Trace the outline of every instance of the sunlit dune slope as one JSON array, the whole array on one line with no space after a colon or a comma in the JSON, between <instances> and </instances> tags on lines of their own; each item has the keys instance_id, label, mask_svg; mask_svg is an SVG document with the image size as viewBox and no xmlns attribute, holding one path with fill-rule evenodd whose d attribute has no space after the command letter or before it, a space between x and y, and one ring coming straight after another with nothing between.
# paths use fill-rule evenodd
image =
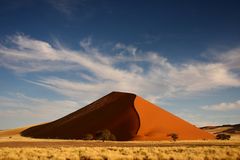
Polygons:
<instances>
[{"instance_id":1,"label":"sunlit dune slope","mask_svg":"<svg viewBox=\"0 0 240 160\"><path fill-rule=\"evenodd\" d=\"M87 134L95 134L99 130L108 129L116 136L117 140L162 140L171 139L167 135L171 133L177 133L180 139L187 139L191 140L198 139L213 139L214 136L204 131L197 128L191 124L158 107L135 95L134 94L118 92L113 92L90 104L83 108L55 121L45 124L32 127L25 130L21 133L24 136L39 138L50 138L73 139L80 139Z\"/></svg>"},{"instance_id":2,"label":"sunlit dune slope","mask_svg":"<svg viewBox=\"0 0 240 160\"><path fill-rule=\"evenodd\" d=\"M18 135L19 133L25 130L31 126L27 127L17 128L13 129L3 130L0 131L0 137L6 137Z\"/></svg>"},{"instance_id":3,"label":"sunlit dune slope","mask_svg":"<svg viewBox=\"0 0 240 160\"><path fill-rule=\"evenodd\" d=\"M170 113L141 98L137 96L134 101L134 105L139 115L140 119L140 127L137 134L134 139L137 140L164 140L172 138L168 135L172 133L176 133L178 135L179 139L186 140L207 139L214 139L214 136L205 131L202 130L189 123Z\"/></svg>"}]
</instances>

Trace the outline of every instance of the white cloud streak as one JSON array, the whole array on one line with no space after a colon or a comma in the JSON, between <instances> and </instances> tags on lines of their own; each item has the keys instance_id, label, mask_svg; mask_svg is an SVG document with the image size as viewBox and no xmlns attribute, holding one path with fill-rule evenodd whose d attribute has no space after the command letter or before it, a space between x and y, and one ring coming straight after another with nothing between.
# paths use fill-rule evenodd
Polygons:
<instances>
[{"instance_id":1,"label":"white cloud streak","mask_svg":"<svg viewBox=\"0 0 240 160\"><path fill-rule=\"evenodd\" d=\"M76 2L78 1L72 0L49 0L48 2L57 10L62 13L68 16L70 16L74 13L72 13L75 8L77 3Z\"/></svg>"},{"instance_id":2,"label":"white cloud streak","mask_svg":"<svg viewBox=\"0 0 240 160\"><path fill-rule=\"evenodd\" d=\"M12 96L13 97L8 97L0 96L1 111L0 116L1 114L1 117L7 116L11 116L13 114L5 114L5 113L13 111L16 113L16 112L14 111L18 111L17 113L21 116L26 116L25 112L26 113L31 117L43 117L51 115L55 115L60 114L67 113L71 110L72 111L77 108L78 108L79 104L77 102L68 100L50 100L42 98L35 98L27 96L21 93L17 93ZM22 115L23 112L25 114L24 115ZM13 116L18 116L14 114ZM21 114L19 114L19 113L20 112L21 112Z\"/></svg>"},{"instance_id":3,"label":"white cloud streak","mask_svg":"<svg viewBox=\"0 0 240 160\"><path fill-rule=\"evenodd\" d=\"M221 54L218 58L218 60L225 64L228 68L233 69L238 69L239 71L240 67L240 61L239 63L240 57L240 48L236 48L236 49L231 50L224 54Z\"/></svg>"},{"instance_id":4,"label":"white cloud streak","mask_svg":"<svg viewBox=\"0 0 240 160\"><path fill-rule=\"evenodd\" d=\"M11 38L11 48L4 45L0 45L0 66L10 69L18 73L45 72L51 72L55 71L68 72L73 71L79 73L79 80L75 80L57 77L58 76L44 77L30 81L33 83L46 87L56 92L74 99L83 99L87 102L114 90L130 92L133 92L155 102L165 97L172 97L181 94L185 95L213 89L232 87L240 87L240 79L236 73L231 69L239 69L240 60L238 54L238 48L226 53L221 53L217 62L207 63L198 62L175 65L169 62L167 58L159 56L159 53L150 52L138 53L138 48L119 43L114 46L113 50L118 53L110 56L99 51L99 49L92 46L91 39L86 39L80 42L82 49L78 51L69 49L62 47L54 48L51 44L22 35L16 35Z\"/></svg>"},{"instance_id":5,"label":"white cloud streak","mask_svg":"<svg viewBox=\"0 0 240 160\"><path fill-rule=\"evenodd\" d=\"M127 45L121 43L117 43L114 48L114 49L119 50L120 48L121 52L120 53L121 55L125 53L126 52L130 53L131 55L136 56L137 48L131 45L127 46Z\"/></svg>"},{"instance_id":6,"label":"white cloud streak","mask_svg":"<svg viewBox=\"0 0 240 160\"><path fill-rule=\"evenodd\" d=\"M0 123L3 128L15 127L23 125L28 125L46 122L50 121L55 120L64 116L74 111L79 108L79 103L69 100L51 100L43 98L35 98L27 96L21 93L15 93L17 94L13 94L10 96L0 96L0 105L1 113L0 111L1 122L3 123Z\"/></svg>"},{"instance_id":7,"label":"white cloud streak","mask_svg":"<svg viewBox=\"0 0 240 160\"><path fill-rule=\"evenodd\" d=\"M205 110L220 111L224 111L235 110L239 110L240 108L240 100L238 100L238 101L226 103L225 102L217 104L204 106L201 108Z\"/></svg>"}]
</instances>

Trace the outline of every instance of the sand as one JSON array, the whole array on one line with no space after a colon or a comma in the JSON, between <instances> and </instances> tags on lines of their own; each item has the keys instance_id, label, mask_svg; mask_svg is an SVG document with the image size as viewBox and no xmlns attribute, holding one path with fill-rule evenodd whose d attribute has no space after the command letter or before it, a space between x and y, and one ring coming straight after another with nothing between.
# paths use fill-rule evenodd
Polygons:
<instances>
[{"instance_id":1,"label":"sand","mask_svg":"<svg viewBox=\"0 0 240 160\"><path fill-rule=\"evenodd\" d=\"M138 96L137 96L134 101L134 105L140 117L140 127L136 136L134 139L137 140L167 140L172 138L168 135L172 133L176 133L178 135L178 139L183 140L195 140L200 139L204 140L210 139L214 139L214 135L210 134L209 133L198 128L184 120L170 113L159 107L158 107L151 103Z\"/></svg>"}]
</instances>

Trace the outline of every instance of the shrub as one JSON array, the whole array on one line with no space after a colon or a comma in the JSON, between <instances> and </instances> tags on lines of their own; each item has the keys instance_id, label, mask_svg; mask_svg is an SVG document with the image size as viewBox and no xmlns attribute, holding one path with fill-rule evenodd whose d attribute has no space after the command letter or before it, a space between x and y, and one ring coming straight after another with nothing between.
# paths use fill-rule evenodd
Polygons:
<instances>
[{"instance_id":1,"label":"shrub","mask_svg":"<svg viewBox=\"0 0 240 160\"><path fill-rule=\"evenodd\" d=\"M216 137L216 139L221 140L228 140L232 137L230 135L224 134L217 134Z\"/></svg>"},{"instance_id":2,"label":"shrub","mask_svg":"<svg viewBox=\"0 0 240 160\"><path fill-rule=\"evenodd\" d=\"M170 136L174 142L175 141L178 139L178 135L175 133L171 133L166 136Z\"/></svg>"},{"instance_id":3,"label":"shrub","mask_svg":"<svg viewBox=\"0 0 240 160\"><path fill-rule=\"evenodd\" d=\"M112 141L116 140L115 134L114 136L108 129L104 129L104 130L97 131L95 135L95 139L98 140L104 140L102 141L109 140L114 140Z\"/></svg>"}]
</instances>

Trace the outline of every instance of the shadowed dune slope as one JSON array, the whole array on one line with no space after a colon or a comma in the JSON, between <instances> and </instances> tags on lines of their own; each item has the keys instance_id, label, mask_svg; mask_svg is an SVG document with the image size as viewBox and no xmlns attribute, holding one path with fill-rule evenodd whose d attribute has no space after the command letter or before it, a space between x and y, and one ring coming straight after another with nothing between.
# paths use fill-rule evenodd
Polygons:
<instances>
[{"instance_id":1,"label":"shadowed dune slope","mask_svg":"<svg viewBox=\"0 0 240 160\"><path fill-rule=\"evenodd\" d=\"M137 140L166 140L172 138L168 136L167 135L171 133L175 133L178 135L179 139L183 140L214 139L214 136L211 134L198 128L191 124L168 112L143 99L142 98L137 96L135 99L134 105L139 115L140 119L140 127L137 134L134 139Z\"/></svg>"},{"instance_id":2,"label":"shadowed dune slope","mask_svg":"<svg viewBox=\"0 0 240 160\"><path fill-rule=\"evenodd\" d=\"M52 122L45 124L32 127L20 133L24 136L32 137L37 138L50 138L73 139L80 139L86 134L90 133L94 135L96 131L104 129L108 129L116 136L117 140L128 140L133 138L136 134L139 128L139 118L134 107L134 100L136 96L133 94L127 93L113 92L109 94L90 104L85 107L78 110L62 118Z\"/></svg>"},{"instance_id":3,"label":"shadowed dune slope","mask_svg":"<svg viewBox=\"0 0 240 160\"><path fill-rule=\"evenodd\" d=\"M25 130L21 133L24 136L36 138L49 138L72 139L80 139L87 134L95 134L99 130L108 129L116 136L117 140L162 140L171 139L166 135L172 133L177 133L180 139L187 139L191 140L196 139L214 139L213 135L197 128L191 124L158 107L133 94L118 92L113 92L90 104L85 107L74 112L64 117L52 122L32 127Z\"/></svg>"}]
</instances>

